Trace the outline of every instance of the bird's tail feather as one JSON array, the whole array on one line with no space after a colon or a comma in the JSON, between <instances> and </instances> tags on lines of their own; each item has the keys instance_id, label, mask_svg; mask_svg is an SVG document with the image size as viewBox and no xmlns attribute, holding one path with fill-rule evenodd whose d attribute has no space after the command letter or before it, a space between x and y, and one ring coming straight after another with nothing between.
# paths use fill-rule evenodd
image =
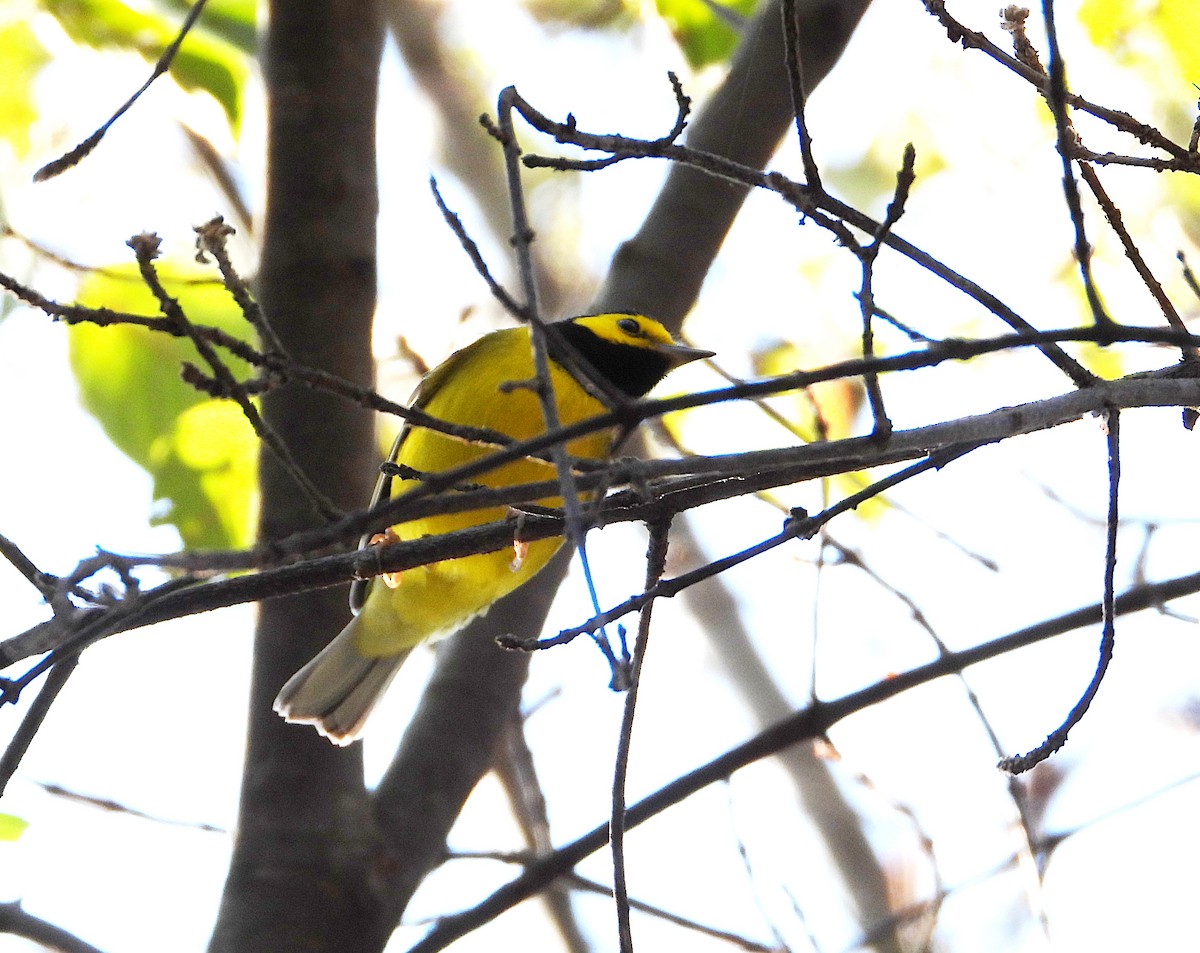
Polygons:
<instances>
[{"instance_id":1,"label":"bird's tail feather","mask_svg":"<svg viewBox=\"0 0 1200 953\"><path fill-rule=\"evenodd\" d=\"M365 657L355 648L354 629L359 616L313 659L288 680L274 702L274 709L288 721L315 725L319 733L339 745L347 745L357 738L374 706L382 696L410 652L411 648L384 657Z\"/></svg>"}]
</instances>

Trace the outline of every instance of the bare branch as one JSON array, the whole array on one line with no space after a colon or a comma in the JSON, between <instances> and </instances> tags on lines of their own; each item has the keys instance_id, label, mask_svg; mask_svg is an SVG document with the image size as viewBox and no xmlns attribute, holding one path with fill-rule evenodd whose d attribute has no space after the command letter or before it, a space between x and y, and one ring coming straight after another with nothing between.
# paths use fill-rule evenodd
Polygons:
<instances>
[{"instance_id":1,"label":"bare branch","mask_svg":"<svg viewBox=\"0 0 1200 953\"><path fill-rule=\"evenodd\" d=\"M76 935L52 923L25 911L19 900L0 904L0 932L27 939L41 946L52 953L104 953L100 949L85 941Z\"/></svg>"},{"instance_id":2,"label":"bare branch","mask_svg":"<svg viewBox=\"0 0 1200 953\"><path fill-rule=\"evenodd\" d=\"M649 641L653 602L647 601L639 612L638 629L630 670L616 757L612 793L612 813L610 823L610 840L613 865L613 893L616 906L619 942L622 953L632 953L633 946L630 922L630 905L626 876L624 841L626 804L625 789L634 718L643 664ZM665 570L670 525L669 520L650 524L645 589L649 591L659 583Z\"/></svg>"},{"instance_id":3,"label":"bare branch","mask_svg":"<svg viewBox=\"0 0 1200 953\"><path fill-rule=\"evenodd\" d=\"M799 742L822 736L847 716L887 700L913 688L1022 648L1102 620L1103 606L1097 603L968 649L952 653L933 662L897 674L857 692L807 707L704 765L688 772L627 809L625 826L630 830L707 786L725 780L731 773ZM608 842L609 823L605 822L526 870L469 911L446 917L408 953L434 953L539 892ZM1200 591L1200 572L1152 586L1135 587L1113 601L1114 616L1156 606L1167 600Z\"/></svg>"},{"instance_id":4,"label":"bare branch","mask_svg":"<svg viewBox=\"0 0 1200 953\"><path fill-rule=\"evenodd\" d=\"M1091 246L1086 237L1084 216L1072 163L1073 148L1078 139L1067 111L1067 88L1063 58L1059 47L1053 9L1053 0L1043 0L1043 12L1049 50L1049 81L1045 89L1045 95L1055 121L1057 133L1057 147L1063 167L1063 187L1075 235L1075 255L1080 269L1085 292L1094 321L1099 326L1107 326L1113 323L1100 298L1091 267Z\"/></svg>"},{"instance_id":5,"label":"bare branch","mask_svg":"<svg viewBox=\"0 0 1200 953\"><path fill-rule=\"evenodd\" d=\"M78 656L69 656L52 667L44 685L34 701L30 706L0 760L0 795L4 791L41 726L51 707L78 663ZM11 682L7 679L0 679L0 703L16 701L15 697L10 696Z\"/></svg>"},{"instance_id":6,"label":"bare branch","mask_svg":"<svg viewBox=\"0 0 1200 953\"><path fill-rule=\"evenodd\" d=\"M1120 415L1118 410L1112 408L1107 415L1107 435L1109 491L1102 609L1103 629L1097 666L1089 684L1060 727L1054 730L1041 745L1026 754L1002 759L998 766L1013 774L1024 773L1063 747L1072 728L1082 720L1096 695L1111 663L1115 642L1115 571L1119 516L1118 510L1120 467L1119 425Z\"/></svg>"},{"instance_id":7,"label":"bare branch","mask_svg":"<svg viewBox=\"0 0 1200 953\"><path fill-rule=\"evenodd\" d=\"M85 140L64 155L44 165L36 171L33 177L35 182L43 182L71 169L89 155L96 147L110 128L125 114L159 77L167 72L184 39L196 23L208 0L197 0L189 9L176 36L156 61L150 76L143 84L113 115Z\"/></svg>"}]
</instances>

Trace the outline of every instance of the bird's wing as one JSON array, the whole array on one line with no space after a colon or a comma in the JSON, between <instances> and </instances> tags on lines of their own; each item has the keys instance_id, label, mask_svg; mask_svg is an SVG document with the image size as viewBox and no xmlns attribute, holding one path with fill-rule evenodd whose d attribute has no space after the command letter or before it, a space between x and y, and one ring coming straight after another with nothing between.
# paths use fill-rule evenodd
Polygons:
<instances>
[{"instance_id":1,"label":"bird's wing","mask_svg":"<svg viewBox=\"0 0 1200 953\"><path fill-rule=\"evenodd\" d=\"M407 405L417 409L424 409L449 378L474 356L482 344L489 336L485 336L453 353L420 380ZM352 580L349 596L350 610L357 616L365 603L373 580L368 578ZM370 509L391 496L393 475L381 471L370 501ZM403 444L412 429L406 422L396 437L387 459L392 462L397 461ZM372 534L366 534L360 539L359 550L369 545Z\"/></svg>"}]
</instances>

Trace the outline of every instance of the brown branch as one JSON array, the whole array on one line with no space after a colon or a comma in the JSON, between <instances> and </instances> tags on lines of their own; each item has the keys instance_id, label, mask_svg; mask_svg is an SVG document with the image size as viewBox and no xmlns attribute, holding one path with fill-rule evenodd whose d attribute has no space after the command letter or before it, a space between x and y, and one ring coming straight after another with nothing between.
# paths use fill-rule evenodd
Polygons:
<instances>
[{"instance_id":1,"label":"brown branch","mask_svg":"<svg viewBox=\"0 0 1200 953\"><path fill-rule=\"evenodd\" d=\"M511 810L529 850L517 856L502 859L523 863L554 850L546 798L525 732L529 712L514 710L504 732L493 768L503 788ZM548 914L558 932L567 953L590 953L590 946L574 911L568 883L559 883L549 890L544 898Z\"/></svg>"},{"instance_id":2,"label":"brown branch","mask_svg":"<svg viewBox=\"0 0 1200 953\"><path fill-rule=\"evenodd\" d=\"M777 193L808 221L830 231L841 244L852 246L855 242L849 225L873 235L880 230L881 223L837 199L798 183L777 172L767 173L731 160L722 155L675 144L662 139L644 140L617 135L586 133L578 129L572 117L562 123L551 120L514 93L513 102L525 120L536 129L562 142L624 158L660 158L691 168L727 183L746 188L760 188ZM993 294L889 230L883 244L907 257L980 304L1019 333L1033 336L1035 328ZM1038 348L1079 387L1092 386L1097 378L1055 344L1048 343ZM584 168L580 160L530 155L523 160L528 167L546 167L564 170Z\"/></svg>"},{"instance_id":3,"label":"brown branch","mask_svg":"<svg viewBox=\"0 0 1200 953\"><path fill-rule=\"evenodd\" d=\"M548 335L555 333L548 330L540 312L536 277L530 248L534 238L525 203L520 164L521 152L513 123L514 100L519 98L511 85L500 92L497 105L498 123L494 133L503 148L513 222L513 243L525 298L524 312L530 326L530 337L535 377L531 384L539 401L546 431L552 432L561 430L556 397L551 379ZM565 518L565 537L572 551L578 552L589 586L591 582L582 505L565 442L555 441L549 447ZM586 361L582 362L582 373L577 355L571 349L566 367L586 389L588 382L610 399L605 403L619 407L627 403L602 376L590 371ZM610 665L614 683L618 681L618 663L605 632L593 633L593 638Z\"/></svg>"},{"instance_id":4,"label":"brown branch","mask_svg":"<svg viewBox=\"0 0 1200 953\"><path fill-rule=\"evenodd\" d=\"M1111 409L1107 415L1107 434L1109 490L1102 609L1102 635L1097 666L1090 681L1083 694L1072 708L1064 722L1048 736L1044 742L1026 754L1001 759L998 767L1014 775L1026 772L1062 748L1067 742L1069 733L1084 717L1096 695L1111 663L1115 644L1115 571L1119 522L1119 481L1120 477L1119 410Z\"/></svg>"},{"instance_id":5,"label":"brown branch","mask_svg":"<svg viewBox=\"0 0 1200 953\"><path fill-rule=\"evenodd\" d=\"M1056 145L1063 168L1063 188L1075 235L1075 254L1080 270L1085 292L1094 321L1099 326L1108 326L1113 323L1100 298L1091 267L1092 249L1086 237L1085 220L1073 167L1073 148L1078 139L1067 111L1067 89L1064 63L1057 36L1057 29L1053 11L1053 0L1042 0L1049 55L1049 81L1044 91L1055 122L1057 134Z\"/></svg>"},{"instance_id":6,"label":"brown branch","mask_svg":"<svg viewBox=\"0 0 1200 953\"><path fill-rule=\"evenodd\" d=\"M357 539L412 516L414 504L522 456L536 456L559 441L565 443L598 430L618 426L628 427L650 417L726 401L759 397L794 389L803 389L822 381L866 374L914 369L1029 345L1043 351L1066 341L1135 341L1177 345L1196 338L1168 329L1119 326L1113 329L1079 328L1014 335L972 341L942 340L926 350L885 358L848 360L814 371L800 371L774 378L670 399L634 401L622 408L522 442L474 462L441 473L371 511L353 514L327 527L271 542L255 555L252 565L272 565L284 554L297 554ZM1185 377L1195 372L1186 364L1163 373ZM1091 398L1082 399L1090 412L1104 408L1102 403ZM1191 406L1182 397L1177 406ZM244 563L235 563L227 568L240 568Z\"/></svg>"},{"instance_id":7,"label":"brown branch","mask_svg":"<svg viewBox=\"0 0 1200 953\"><path fill-rule=\"evenodd\" d=\"M51 953L104 953L100 949L61 927L25 911L19 900L0 904L0 933L10 934L33 942Z\"/></svg>"},{"instance_id":8,"label":"brown branch","mask_svg":"<svg viewBox=\"0 0 1200 953\"><path fill-rule=\"evenodd\" d=\"M717 480L661 486L650 500L635 494L608 500L603 506L585 511L591 525L653 520L694 507L778 485L911 459L930 453L955 455L968 448L1047 428L1115 408L1147 406L1190 406L1200 403L1197 381L1134 377L1045 400L893 434L885 447L878 447L869 436L754 453L637 463L639 481L675 470L717 473ZM39 628L0 644L0 661L9 664L34 652L47 652L56 645L76 649L108 634L216 608L336 585L350 578L406 569L436 561L511 547L517 527L511 521L488 524L448 534L346 554L317 557L239 577L189 585L187 578L141 593L135 613L124 603L86 615L86 632L66 627L47 634ZM562 519L547 512L520 525L520 538L527 541L562 535ZM796 520L785 533L759 544L766 550L812 530L815 522ZM398 520L380 510L358 517L360 525L390 525ZM225 561L228 568L254 567L254 553L241 553ZM857 494L820 515L818 522L826 521L857 502ZM593 479L612 480L610 474L580 477L583 488ZM130 565L170 561L130 559ZM426 501L435 513L439 501ZM932 467L935 455L920 465ZM755 555L747 550L736 561ZM638 608L631 602L620 613ZM610 621L607 614L593 621ZM415 508L400 518L410 518Z\"/></svg>"},{"instance_id":9,"label":"brown branch","mask_svg":"<svg viewBox=\"0 0 1200 953\"><path fill-rule=\"evenodd\" d=\"M197 261L204 264L207 260L206 255L212 255L217 263L224 286L235 300L249 324L254 328L260 339L266 346L267 356L277 358L287 358L282 343L254 298L248 286L237 271L229 255L227 245L228 238L235 234L235 229L225 223L221 216L217 216L193 230L197 233Z\"/></svg>"},{"instance_id":10,"label":"brown branch","mask_svg":"<svg viewBox=\"0 0 1200 953\"><path fill-rule=\"evenodd\" d=\"M128 244L133 248L144 282L159 303L164 315L196 348L222 386L226 394L238 404L247 420L264 445L271 450L321 516L328 520L336 519L342 514L308 476L275 430L267 424L257 408L242 389L225 363L204 337L194 331L191 323L176 299L171 297L161 283L152 262L159 254L160 240L156 235L142 234L130 239Z\"/></svg>"},{"instance_id":11,"label":"brown branch","mask_svg":"<svg viewBox=\"0 0 1200 953\"><path fill-rule=\"evenodd\" d=\"M33 177L34 182L43 182L73 168L93 151L110 128L125 114L159 77L167 72L184 39L196 23L208 0L196 0L189 10L177 34L157 60L149 77L137 91L104 123L86 139L64 155L44 165L36 171Z\"/></svg>"},{"instance_id":12,"label":"brown branch","mask_svg":"<svg viewBox=\"0 0 1200 953\"><path fill-rule=\"evenodd\" d=\"M548 648L569 642L579 635L591 632L631 612L641 611L656 599L673 597L683 590L770 551L793 539L810 539L828 522L838 515L856 508L864 502L905 481L932 469L938 469L978 448L979 444L969 444L942 451L872 484L863 490L842 500L815 516L810 516L801 509L786 521L782 532L747 548L667 580L661 580L641 593L577 626L565 629L551 638L527 640L508 638L501 641L506 647L531 651Z\"/></svg>"},{"instance_id":13,"label":"brown branch","mask_svg":"<svg viewBox=\"0 0 1200 953\"><path fill-rule=\"evenodd\" d=\"M610 822L610 841L613 871L613 894L616 908L619 945L622 953L634 953L630 921L630 903L627 884L624 844L626 802L625 791L635 712L644 660L648 648L653 601L647 601L639 613L637 636L631 663L616 756L612 792L612 812ZM665 570L669 539L670 521L653 522L649 527L645 591L649 590L659 583Z\"/></svg>"},{"instance_id":14,"label":"brown branch","mask_svg":"<svg viewBox=\"0 0 1200 953\"><path fill-rule=\"evenodd\" d=\"M1095 341L1099 333L1093 328L1078 328L1060 332L1043 332L1033 340L1011 336L973 341L946 341L931 349L869 361L855 359L822 368L669 399L637 402L624 411L605 414L519 444L455 470L432 474L417 488L370 511L360 511L333 525L295 534L258 550L173 557L111 557L105 565L125 559L129 565L152 564L198 569L243 569L279 565L279 554L310 555L388 525L426 515L475 509L499 503L518 503L544 495L555 486L548 482L491 490L473 490L434 500L435 495L470 484L471 478L521 456L536 455L555 442L565 442L617 423L630 414L637 420L729 400L748 399L809 387L814 383L868 373L929 367L950 359L996 352L1045 340ZM757 488L777 485L768 471L792 466L791 476L802 479L912 458L922 440L925 447L945 447L976 438L992 440L1051 427L1110 406L1191 406L1196 370L1191 364L1181 364L1100 384L1091 395L1070 394L895 434L885 447L872 447L869 438L850 438L808 446L716 456L589 466L592 475L579 476L580 488L679 474L710 474L752 479L757 471L767 481ZM1169 329L1125 329L1118 332L1120 339L1176 343L1192 339ZM736 494L720 492L707 501ZM544 538L534 529L531 538Z\"/></svg>"},{"instance_id":15,"label":"brown branch","mask_svg":"<svg viewBox=\"0 0 1200 953\"><path fill-rule=\"evenodd\" d=\"M901 168L898 174L893 197L884 218L870 243L856 250L863 274L858 297L862 316L862 354L865 360L874 357L874 336L872 324L876 308L873 289L874 269L882 241L901 217L914 181L915 149L910 142L905 149ZM882 391L877 374L866 374L864 379L874 423L872 437L883 441L894 427L885 410Z\"/></svg>"},{"instance_id":16,"label":"brown branch","mask_svg":"<svg viewBox=\"0 0 1200 953\"><path fill-rule=\"evenodd\" d=\"M727 779L732 773L797 743L822 736L843 719L920 686L975 665L1102 620L1103 606L1097 603L968 649L957 651L935 661L895 675L859 691L802 709L742 744L660 788L626 810L627 828L632 829L709 785ZM446 917L408 953L435 953L542 890L607 843L609 826L606 822L537 863L468 911ZM1200 572L1159 584L1131 589L1113 601L1114 616L1157 606L1168 600L1200 591Z\"/></svg>"},{"instance_id":17,"label":"brown branch","mask_svg":"<svg viewBox=\"0 0 1200 953\"><path fill-rule=\"evenodd\" d=\"M1047 80L1045 74L1009 54L980 32L969 29L948 13L944 0L921 0L926 9L942 24L951 42L959 43L966 49L978 49L1022 78L1044 95ZM1189 168L1200 168L1185 148L1172 141L1156 128L1137 120L1127 113L1098 105L1067 91L1063 100L1067 105L1096 117L1145 144L1167 152L1181 161L1189 164Z\"/></svg>"},{"instance_id":18,"label":"brown branch","mask_svg":"<svg viewBox=\"0 0 1200 953\"><path fill-rule=\"evenodd\" d=\"M1127 257L1162 311L1169 326L1181 331L1188 330L1175 306L1151 271L1139 249L1126 228L1120 211L1104 188L1095 170L1087 162L1081 162L1079 166L1081 175L1099 204L1110 226L1118 237ZM1194 343L1187 343L1183 345L1183 359L1200 359L1200 349Z\"/></svg>"},{"instance_id":19,"label":"brown branch","mask_svg":"<svg viewBox=\"0 0 1200 953\"><path fill-rule=\"evenodd\" d=\"M806 185L814 190L823 191L818 167L812 152L812 142L806 116L807 93L803 61L800 46L798 14L796 0L782 0L781 11L785 61L796 129L801 152Z\"/></svg>"},{"instance_id":20,"label":"brown branch","mask_svg":"<svg viewBox=\"0 0 1200 953\"><path fill-rule=\"evenodd\" d=\"M45 296L4 273L0 273L0 286L25 303L66 324L88 323L103 327L120 324L134 325L179 338L190 338L195 335L215 346L223 348L246 363L264 370L269 378L258 389L268 391L290 381L298 381L318 390L332 394L365 408L396 416L411 425L434 430L467 442L498 446L511 445L512 438L496 431L449 423L435 418L415 407L408 407L383 397L374 390L323 369L311 367L278 353L266 353L218 328L189 322L185 327L162 316L150 316L77 305L66 305ZM231 384L216 377L206 377L196 368L191 373L214 395L232 398L248 386L235 381Z\"/></svg>"},{"instance_id":21,"label":"brown branch","mask_svg":"<svg viewBox=\"0 0 1200 953\"><path fill-rule=\"evenodd\" d=\"M458 239L461 246L492 294L505 310L516 317L525 320L530 320L526 310L492 275L477 244L470 236L458 215L447 206L438 188L435 177L431 175L429 181L430 188L437 206L445 222Z\"/></svg>"},{"instance_id":22,"label":"brown branch","mask_svg":"<svg viewBox=\"0 0 1200 953\"><path fill-rule=\"evenodd\" d=\"M67 656L52 667L45 683L26 713L0 759L0 795L2 795L41 726L52 705L57 698L78 663L78 656ZM0 679L0 702L14 701L8 690L11 684L8 679Z\"/></svg>"}]
</instances>

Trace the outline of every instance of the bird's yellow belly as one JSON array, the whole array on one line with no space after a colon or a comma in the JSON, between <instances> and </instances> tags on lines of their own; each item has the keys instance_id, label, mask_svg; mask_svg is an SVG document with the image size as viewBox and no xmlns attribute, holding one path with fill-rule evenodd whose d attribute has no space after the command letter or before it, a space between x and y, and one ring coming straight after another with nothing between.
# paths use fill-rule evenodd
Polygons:
<instances>
[{"instance_id":1,"label":"bird's yellow belly","mask_svg":"<svg viewBox=\"0 0 1200 953\"><path fill-rule=\"evenodd\" d=\"M387 624L361 626L357 634L357 649L367 658L391 655L427 639L450 634L484 612L493 603L529 580L546 564L562 544L561 537L530 542L519 555L511 545L497 551L441 561L403 571L392 588L377 579L371 587L364 613ZM391 530L403 541L451 532L505 519L512 513L507 507L501 506L459 513L432 516L394 525ZM493 488L555 479L554 467L546 463L529 459L516 461L474 479ZM449 455L455 457L454 466L489 453L487 449L468 446L428 432L422 435L422 450L443 459ZM606 435L574 442L569 449L575 456L602 457L608 443ZM418 481L395 481L393 497L418 485ZM561 507L561 497L553 496L533 501L540 506ZM443 442L455 446L431 446Z\"/></svg>"}]
</instances>

